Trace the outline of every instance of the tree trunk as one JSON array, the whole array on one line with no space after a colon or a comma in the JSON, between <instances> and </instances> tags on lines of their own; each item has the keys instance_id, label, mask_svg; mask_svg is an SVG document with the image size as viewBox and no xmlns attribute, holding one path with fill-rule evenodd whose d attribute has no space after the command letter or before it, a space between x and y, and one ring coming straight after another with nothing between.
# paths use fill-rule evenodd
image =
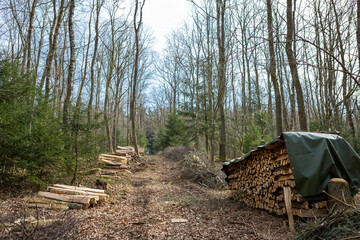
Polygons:
<instances>
[{"instance_id":1,"label":"tree trunk","mask_svg":"<svg viewBox=\"0 0 360 240\"><path fill-rule=\"evenodd\" d=\"M100 11L101 7L100 0L96 0L96 11L95 30L95 34L94 47L92 60L90 70L90 93L88 105L88 122L92 121L91 120L91 112L93 100L95 85L95 70L94 70L96 62L98 45L99 37L99 19Z\"/></svg>"},{"instance_id":2,"label":"tree trunk","mask_svg":"<svg viewBox=\"0 0 360 240\"><path fill-rule=\"evenodd\" d=\"M136 93L137 88L139 57L140 52L139 39L139 33L142 23L142 13L145 2L145 0L139 5L139 1L137 0L136 1L136 3L133 22L135 35L135 50L134 71L133 81L130 106L131 130L132 128L132 140L135 150L136 153L139 157L139 153L136 132L136 103L137 91ZM137 24L137 19L138 11L139 9L139 21Z\"/></svg>"},{"instance_id":3,"label":"tree trunk","mask_svg":"<svg viewBox=\"0 0 360 240\"><path fill-rule=\"evenodd\" d=\"M221 123L220 132L219 157L221 161L226 161L226 127L225 116L224 103L226 88L226 70L225 47L225 20L226 0L217 0L216 4L217 12L217 35L219 55L218 70L218 88L219 86L218 95L218 106L220 113L220 119Z\"/></svg>"},{"instance_id":4,"label":"tree trunk","mask_svg":"<svg viewBox=\"0 0 360 240\"><path fill-rule=\"evenodd\" d=\"M36 6L37 4L37 0L33 0L33 2L31 6L29 20L29 24L26 41L24 49L24 55L22 68L24 69L25 65L25 58L27 61L26 65L26 69L29 73L30 70L31 58L31 40L33 29L33 24L35 13ZM27 54L27 58L26 56Z\"/></svg>"},{"instance_id":5,"label":"tree trunk","mask_svg":"<svg viewBox=\"0 0 360 240\"><path fill-rule=\"evenodd\" d=\"M69 13L68 28L69 32L70 50L70 59L68 71L67 86L66 96L64 101L63 116L63 122L66 126L67 125L69 120L69 111L71 106L73 91L74 78L75 68L76 59L75 58L75 38L74 33L73 18L75 7L75 0L70 0L69 5Z\"/></svg>"},{"instance_id":6,"label":"tree trunk","mask_svg":"<svg viewBox=\"0 0 360 240\"><path fill-rule=\"evenodd\" d=\"M282 121L281 102L281 98L280 94L279 87L276 75L276 65L275 56L274 45L273 34L272 13L272 5L271 0L267 0L267 20L269 39L270 64L270 75L272 83L274 88L275 94L276 119L277 135L281 135L282 131Z\"/></svg>"},{"instance_id":7,"label":"tree trunk","mask_svg":"<svg viewBox=\"0 0 360 240\"><path fill-rule=\"evenodd\" d=\"M298 107L299 120L300 126L300 130L305 131L307 131L307 124L303 95L302 89L298 74L296 59L295 53L293 51L292 46L295 26L294 25L292 10L292 1L294 0L287 0L287 25L286 48L286 52L289 63L290 68L293 82L295 87L296 92L296 96Z\"/></svg>"},{"instance_id":8,"label":"tree trunk","mask_svg":"<svg viewBox=\"0 0 360 240\"><path fill-rule=\"evenodd\" d=\"M41 80L40 87L42 88L45 81L45 101L48 102L50 93L50 79L51 67L53 59L57 46L57 41L62 20L64 9L65 0L61 0L58 14L54 13L54 25L56 21L56 24L53 36L52 34L54 26L53 24L52 27L50 31L49 42L50 40L49 48L49 52L47 56L44 71Z\"/></svg>"}]
</instances>

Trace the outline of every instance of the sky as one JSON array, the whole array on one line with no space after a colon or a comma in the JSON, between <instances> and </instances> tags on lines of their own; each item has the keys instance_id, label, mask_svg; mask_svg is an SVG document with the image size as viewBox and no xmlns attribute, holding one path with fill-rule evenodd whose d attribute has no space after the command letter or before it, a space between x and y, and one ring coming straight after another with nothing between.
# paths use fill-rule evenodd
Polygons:
<instances>
[{"instance_id":1,"label":"sky","mask_svg":"<svg viewBox=\"0 0 360 240\"><path fill-rule=\"evenodd\" d=\"M146 2L143 11L143 22L144 26L151 29L153 33L155 39L155 44L153 49L161 53L162 49L166 47L166 35L177 29L181 27L183 22L189 17L190 9L190 3L186 0L146 0Z\"/></svg>"}]
</instances>

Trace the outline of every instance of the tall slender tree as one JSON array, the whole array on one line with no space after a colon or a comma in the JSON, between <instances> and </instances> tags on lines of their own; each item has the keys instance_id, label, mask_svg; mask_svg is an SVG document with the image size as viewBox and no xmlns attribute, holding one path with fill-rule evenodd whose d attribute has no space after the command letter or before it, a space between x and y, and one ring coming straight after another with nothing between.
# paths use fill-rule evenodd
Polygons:
<instances>
[{"instance_id":1,"label":"tall slender tree","mask_svg":"<svg viewBox=\"0 0 360 240\"><path fill-rule=\"evenodd\" d=\"M267 20L268 38L268 42L270 57L270 75L272 83L274 88L275 94L275 99L276 117L276 121L277 135L280 135L282 132L282 116L281 101L281 97L279 89L279 85L277 80L276 71L276 63L275 56L274 43L273 30L272 9L272 0L267 0Z\"/></svg>"},{"instance_id":2,"label":"tall slender tree","mask_svg":"<svg viewBox=\"0 0 360 240\"><path fill-rule=\"evenodd\" d=\"M287 25L286 48L286 52L291 72L292 79L294 86L296 90L296 97L298 106L298 110L300 126L300 130L307 131L307 122L304 102L302 89L299 77L296 60L296 56L293 50L293 45L294 31L295 29L293 11L292 0L287 0Z\"/></svg>"},{"instance_id":3,"label":"tall slender tree","mask_svg":"<svg viewBox=\"0 0 360 240\"><path fill-rule=\"evenodd\" d=\"M139 65L139 54L140 56L139 36L142 24L142 20L143 8L145 4L145 0L141 2L138 1L140 0L136 0L135 5L133 24L135 36L135 49L134 70L132 85L131 97L130 106L130 114L132 134L132 141L136 152L139 156L139 154L136 131L136 108L137 88L138 77ZM138 17L139 15L139 19L137 19Z\"/></svg>"}]
</instances>

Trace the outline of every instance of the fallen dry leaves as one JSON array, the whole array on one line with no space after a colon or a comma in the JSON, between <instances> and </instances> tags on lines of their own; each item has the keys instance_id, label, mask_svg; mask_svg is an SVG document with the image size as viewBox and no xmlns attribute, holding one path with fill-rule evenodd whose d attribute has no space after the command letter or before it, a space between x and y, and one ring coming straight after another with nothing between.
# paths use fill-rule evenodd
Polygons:
<instances>
[{"instance_id":1,"label":"fallen dry leaves","mask_svg":"<svg viewBox=\"0 0 360 240\"><path fill-rule=\"evenodd\" d=\"M133 168L131 175L125 175L120 178L115 179L110 189L110 203L103 204L87 210L74 211L78 225L71 230L71 239L81 239L288 239L290 235L288 229L282 225L283 219L259 210L247 208L229 199L227 191L210 189L181 178L179 169L176 162L153 156L147 156L142 159L139 166ZM14 199L0 203L0 211L4 211L8 205L19 200ZM53 219L64 213L47 210ZM0 213L0 217L6 215Z\"/></svg>"}]
</instances>

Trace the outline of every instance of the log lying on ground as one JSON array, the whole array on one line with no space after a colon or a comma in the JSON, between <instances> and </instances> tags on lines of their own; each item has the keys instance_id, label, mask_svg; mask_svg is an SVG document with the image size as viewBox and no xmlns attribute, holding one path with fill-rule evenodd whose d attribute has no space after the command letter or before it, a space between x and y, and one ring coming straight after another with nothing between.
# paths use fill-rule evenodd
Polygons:
<instances>
[{"instance_id":1,"label":"log lying on ground","mask_svg":"<svg viewBox=\"0 0 360 240\"><path fill-rule=\"evenodd\" d=\"M39 193L38 191L38 196L56 200L67 202L70 202L84 204L89 204L91 201L94 202L99 199L97 198L94 196L94 197L79 195L67 195L54 193L48 192L44 192L40 191Z\"/></svg>"},{"instance_id":2,"label":"log lying on ground","mask_svg":"<svg viewBox=\"0 0 360 240\"><path fill-rule=\"evenodd\" d=\"M61 188L50 186L49 186L47 190L48 192L60 194L73 195L80 195L92 197L98 197L98 201L106 202L108 199L108 195L104 193L100 193L88 192L80 190L71 189Z\"/></svg>"},{"instance_id":3,"label":"log lying on ground","mask_svg":"<svg viewBox=\"0 0 360 240\"><path fill-rule=\"evenodd\" d=\"M286 214L286 207L284 195L284 187L290 188L289 197L291 201L291 210L293 215L303 217L319 217L327 214L327 202L323 199L319 202L301 199L297 194L295 180L291 168L288 153L283 139L280 139L274 143L266 146L253 152L247 157L241 161L231 163L227 167L228 182L233 196L250 207L264 209L270 212L280 215Z\"/></svg>"},{"instance_id":4,"label":"log lying on ground","mask_svg":"<svg viewBox=\"0 0 360 240\"><path fill-rule=\"evenodd\" d=\"M100 189L96 189L92 188L80 187L67 185L57 184L52 185L55 187L71 189L82 191L98 193L105 193L105 190Z\"/></svg>"},{"instance_id":5,"label":"log lying on ground","mask_svg":"<svg viewBox=\"0 0 360 240\"><path fill-rule=\"evenodd\" d=\"M117 146L116 151L117 153L122 154L126 154L124 153L131 155L137 154L135 152L135 148L131 146L121 147L123 146ZM138 146L139 154L140 156L144 156L145 154L144 148Z\"/></svg>"},{"instance_id":6,"label":"log lying on ground","mask_svg":"<svg viewBox=\"0 0 360 240\"><path fill-rule=\"evenodd\" d=\"M123 156L119 156L115 154L100 154L98 162L101 166L101 170L100 174L102 175L106 175L111 174L111 175L115 174L115 175L119 172L124 172L128 169L130 169L130 161L132 158L132 156L127 154L123 154ZM125 150L128 151L130 150Z\"/></svg>"},{"instance_id":7,"label":"log lying on ground","mask_svg":"<svg viewBox=\"0 0 360 240\"><path fill-rule=\"evenodd\" d=\"M83 187L79 187L59 184L57 184L48 187L47 192L38 192L37 196L33 197L28 197L24 199L29 207L40 207L61 210L65 210L69 208L74 209L87 209L90 205L95 205L101 202L107 202L110 196L106 194L104 190Z\"/></svg>"},{"instance_id":8,"label":"log lying on ground","mask_svg":"<svg viewBox=\"0 0 360 240\"><path fill-rule=\"evenodd\" d=\"M44 208L48 209L61 210L65 210L69 209L69 206L66 204L45 198L35 196L33 197L27 197L23 199L26 201L26 205L29 207Z\"/></svg>"},{"instance_id":9,"label":"log lying on ground","mask_svg":"<svg viewBox=\"0 0 360 240\"><path fill-rule=\"evenodd\" d=\"M130 169L130 161L138 157L135 151L134 147L128 146L124 147L122 146L117 146L116 153L114 154L100 154L98 159L98 163L101 164L101 169L100 175L117 175L117 173L122 172L126 172L126 170ZM139 147L138 149L139 153L140 157L145 155L144 148Z\"/></svg>"}]
</instances>

